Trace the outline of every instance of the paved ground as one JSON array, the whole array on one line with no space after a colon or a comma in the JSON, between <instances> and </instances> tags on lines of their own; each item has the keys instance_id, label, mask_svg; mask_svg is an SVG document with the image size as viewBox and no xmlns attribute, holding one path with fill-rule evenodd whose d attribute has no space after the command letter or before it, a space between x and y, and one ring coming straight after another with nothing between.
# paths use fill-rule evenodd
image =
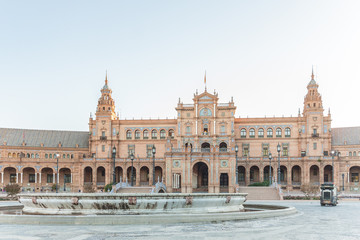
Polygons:
<instances>
[{"instance_id":1,"label":"paved ground","mask_svg":"<svg viewBox=\"0 0 360 240\"><path fill-rule=\"evenodd\" d=\"M316 240L343 239L356 240L360 239L360 201L341 201L337 207L321 207L318 201L248 201L252 203L272 204L294 206L298 209L299 213L291 216L265 219L233 222L227 222L211 224L189 224L169 225L165 226L155 225L148 226L144 225L118 226L51 226L15 225L0 225L0 239L86 239L90 240L105 239L182 239L265 239L299 239Z\"/></svg>"}]
</instances>

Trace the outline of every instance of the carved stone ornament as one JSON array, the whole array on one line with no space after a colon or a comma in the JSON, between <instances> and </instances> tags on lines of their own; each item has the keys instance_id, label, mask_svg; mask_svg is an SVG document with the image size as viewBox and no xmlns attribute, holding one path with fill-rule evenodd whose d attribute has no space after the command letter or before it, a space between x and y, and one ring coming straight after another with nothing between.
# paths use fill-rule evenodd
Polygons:
<instances>
[{"instance_id":1,"label":"carved stone ornament","mask_svg":"<svg viewBox=\"0 0 360 240\"><path fill-rule=\"evenodd\" d=\"M78 205L79 199L78 197L73 197L71 200L72 204L74 205Z\"/></svg>"},{"instance_id":2,"label":"carved stone ornament","mask_svg":"<svg viewBox=\"0 0 360 240\"><path fill-rule=\"evenodd\" d=\"M137 203L137 198L135 197L129 197L128 200L128 204L131 205L136 205Z\"/></svg>"},{"instance_id":3,"label":"carved stone ornament","mask_svg":"<svg viewBox=\"0 0 360 240\"><path fill-rule=\"evenodd\" d=\"M231 196L227 196L226 199L225 203L227 204L230 203L231 199Z\"/></svg>"},{"instance_id":4,"label":"carved stone ornament","mask_svg":"<svg viewBox=\"0 0 360 240\"><path fill-rule=\"evenodd\" d=\"M192 205L193 199L193 197L186 197L186 205Z\"/></svg>"}]
</instances>

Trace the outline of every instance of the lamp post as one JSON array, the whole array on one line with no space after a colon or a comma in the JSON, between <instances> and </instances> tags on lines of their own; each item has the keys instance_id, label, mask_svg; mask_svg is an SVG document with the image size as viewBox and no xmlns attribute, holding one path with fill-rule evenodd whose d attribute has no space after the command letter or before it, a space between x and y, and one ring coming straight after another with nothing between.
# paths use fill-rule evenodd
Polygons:
<instances>
[{"instance_id":1,"label":"lamp post","mask_svg":"<svg viewBox=\"0 0 360 240\"><path fill-rule=\"evenodd\" d=\"M65 186L66 181L65 183L66 177L64 172L64 193L66 190L66 184Z\"/></svg>"},{"instance_id":2,"label":"lamp post","mask_svg":"<svg viewBox=\"0 0 360 240\"><path fill-rule=\"evenodd\" d=\"M269 156L270 163L269 170L269 185L273 184L272 183L272 178L271 165L272 155L270 151Z\"/></svg>"},{"instance_id":3,"label":"lamp post","mask_svg":"<svg viewBox=\"0 0 360 240\"><path fill-rule=\"evenodd\" d=\"M236 172L235 170L236 176L236 184L238 184L238 152L239 148L238 150L238 145L235 145L236 160L236 167L235 165L236 169Z\"/></svg>"},{"instance_id":4,"label":"lamp post","mask_svg":"<svg viewBox=\"0 0 360 240\"><path fill-rule=\"evenodd\" d=\"M331 151L332 161L332 182L334 185L334 157L336 153L336 151L334 150Z\"/></svg>"},{"instance_id":5,"label":"lamp post","mask_svg":"<svg viewBox=\"0 0 360 240\"><path fill-rule=\"evenodd\" d=\"M281 175L280 168L280 155L281 147L279 143L278 143L277 147L278 157L278 182L277 180L278 184L279 186L280 184L280 173Z\"/></svg>"},{"instance_id":6,"label":"lamp post","mask_svg":"<svg viewBox=\"0 0 360 240\"><path fill-rule=\"evenodd\" d=\"M152 148L153 160L153 185L155 185L155 159L156 149L154 144Z\"/></svg>"},{"instance_id":7,"label":"lamp post","mask_svg":"<svg viewBox=\"0 0 360 240\"><path fill-rule=\"evenodd\" d=\"M116 184L116 179L115 164L116 152L116 148L115 145L112 149L113 166L113 184Z\"/></svg>"},{"instance_id":8,"label":"lamp post","mask_svg":"<svg viewBox=\"0 0 360 240\"><path fill-rule=\"evenodd\" d=\"M131 156L130 155L132 165L131 166L131 186L133 186L133 166L134 156L132 153Z\"/></svg>"},{"instance_id":9,"label":"lamp post","mask_svg":"<svg viewBox=\"0 0 360 240\"><path fill-rule=\"evenodd\" d=\"M56 171L57 169L56 180L56 193L58 193L58 189L59 179L59 162L58 157L59 159L59 154L56 154L57 162L57 166Z\"/></svg>"},{"instance_id":10,"label":"lamp post","mask_svg":"<svg viewBox=\"0 0 360 240\"><path fill-rule=\"evenodd\" d=\"M343 172L342 177L342 191L344 191L344 178L345 174Z\"/></svg>"}]
</instances>

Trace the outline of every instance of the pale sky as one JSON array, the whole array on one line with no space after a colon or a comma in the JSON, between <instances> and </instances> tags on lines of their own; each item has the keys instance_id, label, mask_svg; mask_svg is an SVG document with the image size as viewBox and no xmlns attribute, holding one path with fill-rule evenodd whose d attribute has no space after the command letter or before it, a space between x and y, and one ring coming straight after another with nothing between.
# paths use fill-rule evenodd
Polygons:
<instances>
[{"instance_id":1,"label":"pale sky","mask_svg":"<svg viewBox=\"0 0 360 240\"><path fill-rule=\"evenodd\" d=\"M87 131L90 111L94 114L107 69L110 88L121 118L175 118L175 109L179 96L184 103L192 103L193 94L199 89L199 93L204 90L203 77L206 69L208 92L218 91L220 102L228 102L233 95L237 109L235 117L296 116L299 108L303 109L303 101L313 64L326 115L330 106L333 120L332 127L360 126L360 112L358 108L360 95L360 1L311 1L281 1L260 0L250 1L212 1L208 0L152 1L9 1L0 1L0 55L1 107L0 127Z\"/></svg>"}]
</instances>

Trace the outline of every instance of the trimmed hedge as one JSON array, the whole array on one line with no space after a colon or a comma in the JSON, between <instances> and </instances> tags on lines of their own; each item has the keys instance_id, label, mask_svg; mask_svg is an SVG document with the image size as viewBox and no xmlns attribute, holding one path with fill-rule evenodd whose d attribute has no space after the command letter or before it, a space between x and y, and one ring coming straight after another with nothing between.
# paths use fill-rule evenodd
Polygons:
<instances>
[{"instance_id":1,"label":"trimmed hedge","mask_svg":"<svg viewBox=\"0 0 360 240\"><path fill-rule=\"evenodd\" d=\"M248 185L249 186L269 186L269 181L262 181L264 182L259 182Z\"/></svg>"}]
</instances>

